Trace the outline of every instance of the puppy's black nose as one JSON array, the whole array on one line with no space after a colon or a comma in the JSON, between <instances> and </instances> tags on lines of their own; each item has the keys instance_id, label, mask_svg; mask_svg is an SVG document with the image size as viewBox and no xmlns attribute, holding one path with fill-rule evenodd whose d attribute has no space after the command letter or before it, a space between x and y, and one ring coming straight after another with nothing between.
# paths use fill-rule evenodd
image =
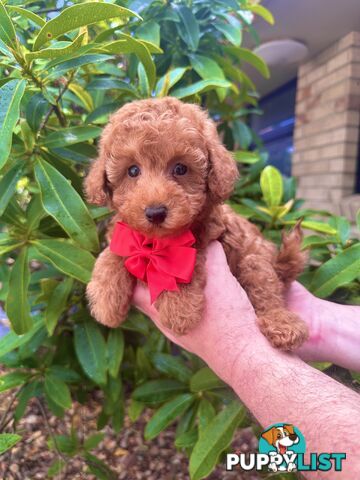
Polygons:
<instances>
[{"instance_id":1,"label":"puppy's black nose","mask_svg":"<svg viewBox=\"0 0 360 480\"><path fill-rule=\"evenodd\" d=\"M157 224L161 224L165 219L167 215L167 209L164 205L161 205L157 206L152 206L145 208L145 215L148 220L152 223Z\"/></svg>"},{"instance_id":2,"label":"puppy's black nose","mask_svg":"<svg viewBox=\"0 0 360 480\"><path fill-rule=\"evenodd\" d=\"M289 436L290 440L295 441L297 438L298 437L297 434L290 434Z\"/></svg>"}]
</instances>

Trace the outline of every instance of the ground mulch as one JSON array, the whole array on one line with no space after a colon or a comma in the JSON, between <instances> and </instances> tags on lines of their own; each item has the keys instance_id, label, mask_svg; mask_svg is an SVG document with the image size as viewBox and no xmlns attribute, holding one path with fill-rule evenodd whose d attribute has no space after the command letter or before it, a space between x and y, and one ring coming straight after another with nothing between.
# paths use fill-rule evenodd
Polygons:
<instances>
[{"instance_id":1,"label":"ground mulch","mask_svg":"<svg viewBox=\"0 0 360 480\"><path fill-rule=\"evenodd\" d=\"M105 462L115 473L115 477L119 480L189 480L188 469L188 459L185 453L176 450L174 445L175 427L170 428L151 441L144 441L143 436L144 427L152 412L146 410L138 421L133 423L126 416L123 429L117 435L109 426L102 429L105 434L104 440L91 452ZM72 426L83 439L96 432L96 423L101 407L101 395L95 395L85 406L75 402L72 408L62 420L52 415L47 411L48 425L46 425L43 414L37 400L30 400L25 416L20 420L16 430L22 436L22 440L8 452L0 456L0 480L28 480L49 479L47 472L49 467L58 456L56 452L48 448L47 443L50 437L49 426L53 434L68 434ZM81 479L92 480L97 478L88 472L88 468L81 457L73 457L67 463L65 471L55 476L55 480L76 480ZM250 428L240 430L234 440L231 451L246 452L257 450L257 440ZM212 480L229 480L234 479L259 480L259 476L255 474L242 474L238 471L226 472L225 466L221 465L207 479ZM0 419L8 406L14 393L9 392L1 395L0 406ZM12 422L6 426L6 432L12 432Z\"/></svg>"}]
</instances>

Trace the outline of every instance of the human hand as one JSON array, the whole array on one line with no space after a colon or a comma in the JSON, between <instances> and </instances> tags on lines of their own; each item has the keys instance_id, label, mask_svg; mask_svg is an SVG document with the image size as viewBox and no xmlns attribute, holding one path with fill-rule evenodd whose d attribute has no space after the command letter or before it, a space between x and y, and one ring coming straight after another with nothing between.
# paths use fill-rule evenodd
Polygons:
<instances>
[{"instance_id":1,"label":"human hand","mask_svg":"<svg viewBox=\"0 0 360 480\"><path fill-rule=\"evenodd\" d=\"M299 314L308 325L309 329L309 339L298 349L297 353L304 361L325 362L331 362L352 370L360 371L360 306L355 306L343 305L317 298L298 282L293 282L286 294L286 300L289 309Z\"/></svg>"},{"instance_id":2,"label":"human hand","mask_svg":"<svg viewBox=\"0 0 360 480\"><path fill-rule=\"evenodd\" d=\"M265 340L256 325L256 314L245 292L230 271L225 255L220 243L214 242L207 248L207 283L205 288L206 308L203 319L198 326L186 335L177 336L159 323L157 310L150 305L148 290L144 285L137 284L134 296L134 304L152 319L158 327L170 340L204 359L223 379L231 369L231 365L244 347L251 345L254 350L256 342L259 348ZM293 282L286 295L286 301L289 309L299 314L309 326L309 339L297 351L298 355L306 361L330 361L354 370L360 369L360 328L360 308L340 305L319 299L306 290L299 282Z\"/></svg>"},{"instance_id":3,"label":"human hand","mask_svg":"<svg viewBox=\"0 0 360 480\"><path fill-rule=\"evenodd\" d=\"M137 307L151 318L157 326L170 340L200 357L225 381L229 380L232 365L241 351L249 345L249 338L259 337L264 338L256 326L256 316L253 308L245 292L232 274L228 266L225 254L220 243L214 242L208 246L206 263L207 281L205 289L206 305L202 321L187 334L179 336L175 334L160 323L158 313L154 306L150 305L148 288L142 284L138 284L135 290L133 301Z\"/></svg>"}]
</instances>

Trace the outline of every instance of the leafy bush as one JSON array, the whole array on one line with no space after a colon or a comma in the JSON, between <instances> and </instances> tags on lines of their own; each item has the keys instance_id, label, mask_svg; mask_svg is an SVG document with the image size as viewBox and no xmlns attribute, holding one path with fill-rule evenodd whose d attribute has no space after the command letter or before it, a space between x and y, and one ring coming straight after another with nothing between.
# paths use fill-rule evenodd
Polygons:
<instances>
[{"instance_id":1,"label":"leafy bush","mask_svg":"<svg viewBox=\"0 0 360 480\"><path fill-rule=\"evenodd\" d=\"M133 422L147 406L155 411L145 430L145 439L151 439L177 419L175 446L190 455L190 472L193 479L205 478L215 466L221 453L228 447L237 428L249 423L244 408L230 390L195 356L172 346L142 314L132 310L126 323L116 330L109 330L94 322L87 309L84 288L90 277L95 256L104 242L104 226L110 214L105 208L94 208L84 203L82 181L90 160L96 156L96 141L111 112L132 99L169 94L207 107L217 122L225 143L232 150L242 169L242 177L231 200L234 209L260 226L266 236L278 243L283 228L303 220L303 226L315 232L304 239L304 248L310 248L312 263L301 280L317 295L360 304L359 263L360 243L351 238L351 227L347 220L327 213L301 209L301 200L296 199L295 182L266 164L266 154L260 150L248 151L251 144L259 145L246 123L246 116L257 113L255 87L241 66L248 62L266 77L269 71L261 58L241 46L243 34L258 36L252 25L253 16L258 15L273 24L271 13L253 0L141 1L109 3L79 1L72 6L58 9L55 1L26 1L26 10L15 0L0 3L0 142L0 254L1 299L11 323L12 332L0 340L0 363L14 370L0 378L0 393L12 389L18 401L15 410L8 412L18 422L31 398L35 397L55 415L62 417L74 399L83 403L98 388L104 392L104 405L97 422L100 431L107 423L120 433L126 409ZM89 452L102 439L101 434L80 442L74 431L67 436L56 436L49 444L65 458L82 455L90 470L100 478L113 478L110 470ZM2 433L0 451L9 448L20 438ZM56 461L48 475L60 470L65 463ZM9 423L5 417L0 425Z\"/></svg>"}]
</instances>

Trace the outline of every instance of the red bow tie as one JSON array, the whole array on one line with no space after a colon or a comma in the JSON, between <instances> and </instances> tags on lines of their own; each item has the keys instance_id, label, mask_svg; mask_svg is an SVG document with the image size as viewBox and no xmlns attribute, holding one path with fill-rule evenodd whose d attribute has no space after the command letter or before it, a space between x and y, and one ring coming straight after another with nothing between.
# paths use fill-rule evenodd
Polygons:
<instances>
[{"instance_id":1,"label":"red bow tie","mask_svg":"<svg viewBox=\"0 0 360 480\"><path fill-rule=\"evenodd\" d=\"M152 304L163 290L178 291L177 283L190 283L195 266L196 254L196 249L191 247L195 242L195 238L190 230L178 236L163 238L150 238L132 229L126 224L122 222L117 222L114 229L110 245L110 250L114 253L120 256L128 257L125 261L125 266L131 274L147 283L149 287Z\"/></svg>"}]
</instances>

